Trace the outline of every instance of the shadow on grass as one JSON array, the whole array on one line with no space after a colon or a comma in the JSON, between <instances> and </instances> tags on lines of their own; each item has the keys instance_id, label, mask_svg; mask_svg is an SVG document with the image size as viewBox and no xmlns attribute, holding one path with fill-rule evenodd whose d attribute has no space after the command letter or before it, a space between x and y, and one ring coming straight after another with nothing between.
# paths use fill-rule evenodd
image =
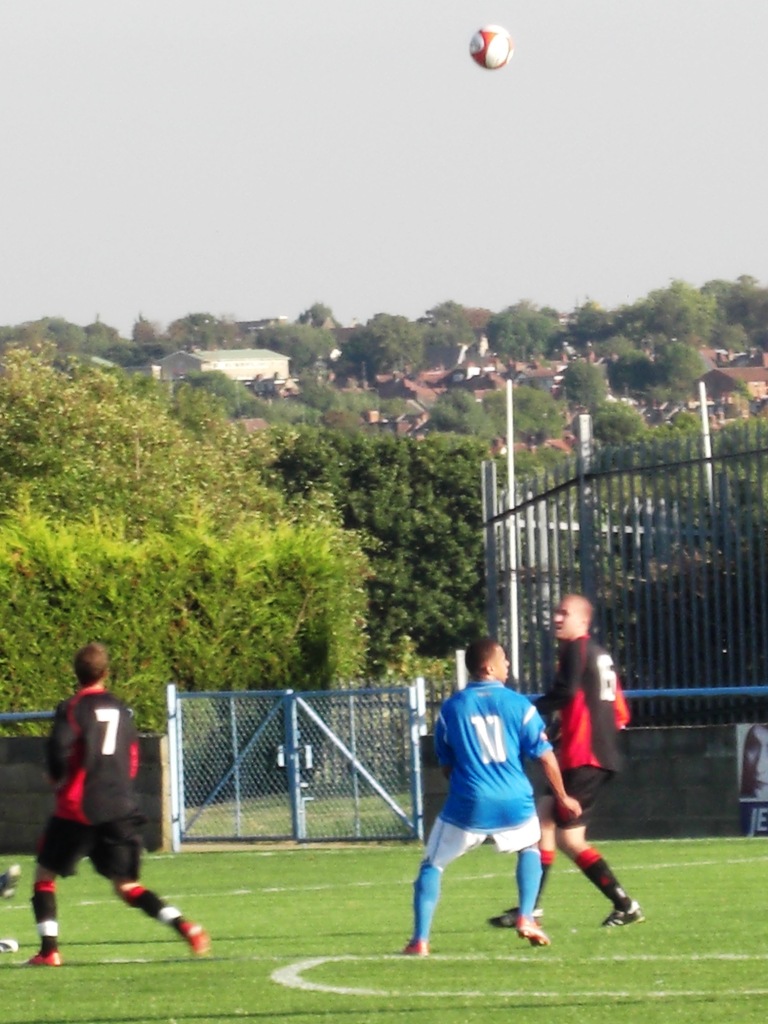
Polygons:
<instances>
[{"instance_id":1,"label":"shadow on grass","mask_svg":"<svg viewBox=\"0 0 768 1024\"><path fill-rule=\"evenodd\" d=\"M274 1009L249 1010L246 1015L241 1011L213 1015L209 1012L197 1014L184 1011L183 1022L201 1021L205 1024L221 1024L228 1021L288 1021L295 1019L310 1021L316 1019L329 1020L328 1008L278 1011ZM363 1009L360 1004L363 1000L358 998L355 1003L347 1008L334 1007L331 1014L334 1019L360 1019L371 1020L380 1017L406 1019L410 1016L424 1016L425 1006L409 1006L403 1007L383 1006ZM539 997L532 997L527 1001L515 1000L516 1013L528 1011L539 1016L544 1008L547 1012L560 1009L573 1010L594 1008L595 999L574 999L564 996L563 998L543 1000ZM145 1012L140 1016L115 1016L83 1017L69 1024L154 1024L167 1024L169 1018L167 1010L151 1015ZM483 1002L483 1016L495 1011L510 1012L509 1000L497 1001L491 999ZM458 999L453 1006L441 1010L439 1019L450 1022L456 1014L464 1014L466 1003ZM648 1007L647 999L641 995L619 999L615 1005L625 1007ZM711 1008L714 995L702 993L700 997L685 996L685 1006L700 1003ZM60 1024L61 1016L38 1017L35 1024ZM674 1006L676 999L664 999L663 1004L668 1015L676 1012ZM29 1024L29 1018L14 1020L3 1015L3 1024ZM477 1000L469 1000L469 1005L475 1005ZM434 1004L428 1011L434 1014ZM425 1002L433 997L423 996Z\"/></svg>"}]
</instances>

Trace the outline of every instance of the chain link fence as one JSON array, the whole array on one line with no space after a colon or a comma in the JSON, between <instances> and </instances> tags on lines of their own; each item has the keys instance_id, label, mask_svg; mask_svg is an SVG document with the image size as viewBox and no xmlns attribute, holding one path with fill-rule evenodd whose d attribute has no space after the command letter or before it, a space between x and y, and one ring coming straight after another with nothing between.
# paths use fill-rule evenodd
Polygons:
<instances>
[{"instance_id":1,"label":"chain link fence","mask_svg":"<svg viewBox=\"0 0 768 1024\"><path fill-rule=\"evenodd\" d=\"M418 739L425 729L423 682L407 687L297 693L290 691L261 691L230 693L180 693L173 685L168 688L169 728L174 849L186 842L293 840L306 841L413 839L423 835L420 766Z\"/></svg>"}]
</instances>

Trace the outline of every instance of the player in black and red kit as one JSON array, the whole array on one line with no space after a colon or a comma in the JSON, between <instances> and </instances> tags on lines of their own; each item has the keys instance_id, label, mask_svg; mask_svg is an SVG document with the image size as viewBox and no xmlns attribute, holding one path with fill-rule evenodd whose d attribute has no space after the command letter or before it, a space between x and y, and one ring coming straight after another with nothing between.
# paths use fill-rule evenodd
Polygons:
<instances>
[{"instance_id":1,"label":"player in black and red kit","mask_svg":"<svg viewBox=\"0 0 768 1024\"><path fill-rule=\"evenodd\" d=\"M75 694L57 707L47 749L47 769L56 793L55 811L46 826L39 847L32 902L41 949L28 963L37 966L60 966L56 896L56 878L75 874L79 861L88 856L97 872L111 881L115 891L127 904L174 928L196 954L207 953L211 941L202 927L185 920L178 909L167 905L139 882L142 841L140 830L145 820L138 807L133 782L139 767L138 737L130 710L105 687L110 668L107 650L101 643L89 643L76 653L73 665L79 688Z\"/></svg>"},{"instance_id":2,"label":"player in black and red kit","mask_svg":"<svg viewBox=\"0 0 768 1024\"><path fill-rule=\"evenodd\" d=\"M543 873L535 915L541 917L541 894L557 848L563 851L613 904L613 910L603 922L604 927L616 927L644 921L644 916L639 904L627 895L601 854L586 839L586 829L599 793L622 766L616 735L629 722L629 713L611 656L589 636L593 613L592 604L581 595L571 594L563 598L553 617L555 635L559 642L559 657L553 685L535 704L543 716L551 715L556 727L548 732L552 739L567 793L582 804L582 816L573 819L562 812L551 793L541 798L537 806L542 832L540 845ZM489 921L499 927L508 927L516 912L516 907Z\"/></svg>"}]
</instances>

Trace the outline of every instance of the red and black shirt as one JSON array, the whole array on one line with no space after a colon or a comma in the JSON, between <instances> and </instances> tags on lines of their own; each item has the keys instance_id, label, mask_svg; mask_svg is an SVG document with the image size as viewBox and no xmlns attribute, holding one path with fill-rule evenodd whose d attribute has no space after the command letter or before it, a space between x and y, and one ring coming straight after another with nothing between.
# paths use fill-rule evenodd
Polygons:
<instances>
[{"instance_id":1,"label":"red and black shirt","mask_svg":"<svg viewBox=\"0 0 768 1024\"><path fill-rule=\"evenodd\" d=\"M617 772L622 765L616 737L618 731L629 722L629 713L611 656L589 636L562 642L553 685L535 704L542 714L560 712L560 732L555 747L560 769L569 769L590 765Z\"/></svg>"},{"instance_id":2,"label":"red and black shirt","mask_svg":"<svg viewBox=\"0 0 768 1024\"><path fill-rule=\"evenodd\" d=\"M97 684L83 688L57 707L47 749L48 772L56 786L56 816L88 824L98 824L127 817L138 812L133 784L138 768L138 739L131 712L122 702L101 685Z\"/></svg>"}]
</instances>

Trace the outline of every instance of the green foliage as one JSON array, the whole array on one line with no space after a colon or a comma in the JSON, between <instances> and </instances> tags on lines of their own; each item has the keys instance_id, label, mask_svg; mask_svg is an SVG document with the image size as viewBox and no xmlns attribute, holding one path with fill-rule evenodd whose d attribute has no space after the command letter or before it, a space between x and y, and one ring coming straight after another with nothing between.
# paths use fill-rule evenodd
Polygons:
<instances>
[{"instance_id":1,"label":"green foliage","mask_svg":"<svg viewBox=\"0 0 768 1024\"><path fill-rule=\"evenodd\" d=\"M513 396L513 407L515 440L536 443L540 443L547 439L561 436L565 422L563 403L553 398L551 394L535 386L515 386ZM483 403L484 410L492 418L495 435L506 436L507 430L506 413L506 392L499 391L487 396Z\"/></svg>"},{"instance_id":2,"label":"green foliage","mask_svg":"<svg viewBox=\"0 0 768 1024\"><path fill-rule=\"evenodd\" d=\"M683 342L672 342L664 347L656 356L655 367L656 386L653 390L657 396L674 400L682 400L691 396L695 391L697 381L702 375L705 369L698 352Z\"/></svg>"},{"instance_id":3,"label":"green foliage","mask_svg":"<svg viewBox=\"0 0 768 1024\"><path fill-rule=\"evenodd\" d=\"M219 319L208 313L194 313L173 321L168 327L167 336L174 349L187 349L212 350L237 347L240 341L238 328L232 321Z\"/></svg>"},{"instance_id":4,"label":"green foliage","mask_svg":"<svg viewBox=\"0 0 768 1024\"><path fill-rule=\"evenodd\" d=\"M656 367L648 355L637 350L631 350L619 355L616 359L608 364L608 376L614 395L630 395L638 398L646 394L653 385L657 377Z\"/></svg>"},{"instance_id":5,"label":"green foliage","mask_svg":"<svg viewBox=\"0 0 768 1024\"><path fill-rule=\"evenodd\" d=\"M620 328L639 341L648 336L661 336L671 340L687 341L698 340L707 343L716 322L718 310L716 297L712 294L677 280L667 288L653 291L644 299L622 310L617 319Z\"/></svg>"},{"instance_id":6,"label":"green foliage","mask_svg":"<svg viewBox=\"0 0 768 1024\"><path fill-rule=\"evenodd\" d=\"M311 502L324 493L330 495L348 529L359 531L372 570L368 585L370 624L370 667L377 671L387 667L391 652L401 650L404 637L410 637L419 656L443 658L484 628L484 584L480 466L488 451L480 441L433 435L421 442L357 433L303 431L281 434L276 440L277 452L273 468L287 494Z\"/></svg>"},{"instance_id":7,"label":"green foliage","mask_svg":"<svg viewBox=\"0 0 768 1024\"><path fill-rule=\"evenodd\" d=\"M378 313L366 325L355 328L345 344L337 364L339 373L363 381L372 381L377 374L420 369L423 363L425 327L411 322L404 317Z\"/></svg>"},{"instance_id":8,"label":"green foliage","mask_svg":"<svg viewBox=\"0 0 768 1024\"><path fill-rule=\"evenodd\" d=\"M110 353L119 347L121 339L117 330L97 321L85 327L84 332L85 339L84 346L85 351L104 358L110 358Z\"/></svg>"},{"instance_id":9,"label":"green foliage","mask_svg":"<svg viewBox=\"0 0 768 1024\"><path fill-rule=\"evenodd\" d=\"M252 444L243 432L229 424L204 393L187 386L175 406L165 387L148 379L73 365L68 375L58 372L49 361L20 350L7 353L4 373L0 377L0 503L7 509L27 499L35 509L65 519L87 519L94 509L109 517L121 517L128 535L138 535L146 528L171 531L182 516L202 510L223 530L240 518L279 515L280 495L265 488L258 473L243 474L242 463Z\"/></svg>"},{"instance_id":10,"label":"green foliage","mask_svg":"<svg viewBox=\"0 0 768 1024\"><path fill-rule=\"evenodd\" d=\"M457 303L450 301L439 304L426 312L427 329L425 335L425 345L427 350L437 350L452 347L457 353L461 346L471 346L475 340L475 333L467 310Z\"/></svg>"},{"instance_id":11,"label":"green foliage","mask_svg":"<svg viewBox=\"0 0 768 1024\"><path fill-rule=\"evenodd\" d=\"M252 393L240 382L232 379L221 371L202 372L198 371L191 371L185 377L180 389L186 387L201 390L218 399L217 406L226 417L233 418L255 415L256 400Z\"/></svg>"},{"instance_id":12,"label":"green foliage","mask_svg":"<svg viewBox=\"0 0 768 1024\"><path fill-rule=\"evenodd\" d=\"M540 310L529 302L521 302L490 318L487 327L487 334L490 346L499 356L518 361L527 361L556 349L560 343L563 335L562 329L556 316Z\"/></svg>"},{"instance_id":13,"label":"green foliage","mask_svg":"<svg viewBox=\"0 0 768 1024\"><path fill-rule=\"evenodd\" d=\"M303 325L309 325L314 328L322 328L335 324L335 320L331 308L323 303L315 302L305 311L298 318L298 324Z\"/></svg>"},{"instance_id":14,"label":"green foliage","mask_svg":"<svg viewBox=\"0 0 768 1024\"><path fill-rule=\"evenodd\" d=\"M52 349L59 357L82 351L92 351L88 348L86 331L82 328L59 318L44 318L14 327L5 327L0 330L0 344L1 348L20 347L39 352Z\"/></svg>"},{"instance_id":15,"label":"green foliage","mask_svg":"<svg viewBox=\"0 0 768 1024\"><path fill-rule=\"evenodd\" d=\"M567 326L565 338L566 342L582 352L586 352L590 347L595 347L616 333L613 313L604 309L596 302L589 300L575 310Z\"/></svg>"},{"instance_id":16,"label":"green foliage","mask_svg":"<svg viewBox=\"0 0 768 1024\"><path fill-rule=\"evenodd\" d=\"M326 363L336 346L335 335L321 323L317 324L301 321L299 324L279 324L260 331L257 337L258 347L270 349L289 356L292 375L296 376ZM307 311L307 316L319 315Z\"/></svg>"},{"instance_id":17,"label":"green foliage","mask_svg":"<svg viewBox=\"0 0 768 1024\"><path fill-rule=\"evenodd\" d=\"M681 410L669 422L654 428L653 438L662 441L665 435L671 438L677 438L684 434L694 438L699 439L701 435L701 420L698 414Z\"/></svg>"},{"instance_id":18,"label":"green foliage","mask_svg":"<svg viewBox=\"0 0 768 1024\"><path fill-rule=\"evenodd\" d=\"M0 528L0 676L3 707L9 710L50 709L72 689L71 658L77 647L95 638L111 647L116 688L134 708L141 729L164 731L164 684L173 681L186 690L321 689L360 673L364 658L365 566L353 536L319 517L314 524L270 526L242 523L221 537L203 522L180 524L174 533L147 533L141 541L130 541L115 528L99 522L55 526L37 514L10 516Z\"/></svg>"},{"instance_id":19,"label":"green foliage","mask_svg":"<svg viewBox=\"0 0 768 1024\"><path fill-rule=\"evenodd\" d=\"M458 388L453 388L440 395L430 412L430 426L437 432L468 435L490 439L496 431L494 422L486 415L482 404L477 401L474 393Z\"/></svg>"},{"instance_id":20,"label":"green foliage","mask_svg":"<svg viewBox=\"0 0 768 1024\"><path fill-rule=\"evenodd\" d=\"M507 436L506 390L487 393L479 403L474 392L455 387L440 395L430 411L429 427L433 432L468 436L488 441L495 437ZM532 386L519 386L514 388L514 427L516 440L534 443L540 443L548 438L561 436L565 421L564 406L547 392Z\"/></svg>"},{"instance_id":21,"label":"green foliage","mask_svg":"<svg viewBox=\"0 0 768 1024\"><path fill-rule=\"evenodd\" d=\"M609 445L619 445L631 443L646 434L648 429L642 416L632 407L616 403L610 404L606 403L598 407L595 411L593 419L593 428L595 440L601 443Z\"/></svg>"},{"instance_id":22,"label":"green foliage","mask_svg":"<svg viewBox=\"0 0 768 1024\"><path fill-rule=\"evenodd\" d=\"M604 401L607 391L605 378L600 368L588 362L581 361L570 363L563 374L563 388L569 404L573 406L579 406L592 411Z\"/></svg>"},{"instance_id":23,"label":"green foliage","mask_svg":"<svg viewBox=\"0 0 768 1024\"><path fill-rule=\"evenodd\" d=\"M276 400L259 398L255 398L249 407L251 416L262 419L270 425L284 425L297 424L318 426L321 420L321 413L315 408L302 400L296 399Z\"/></svg>"}]
</instances>

